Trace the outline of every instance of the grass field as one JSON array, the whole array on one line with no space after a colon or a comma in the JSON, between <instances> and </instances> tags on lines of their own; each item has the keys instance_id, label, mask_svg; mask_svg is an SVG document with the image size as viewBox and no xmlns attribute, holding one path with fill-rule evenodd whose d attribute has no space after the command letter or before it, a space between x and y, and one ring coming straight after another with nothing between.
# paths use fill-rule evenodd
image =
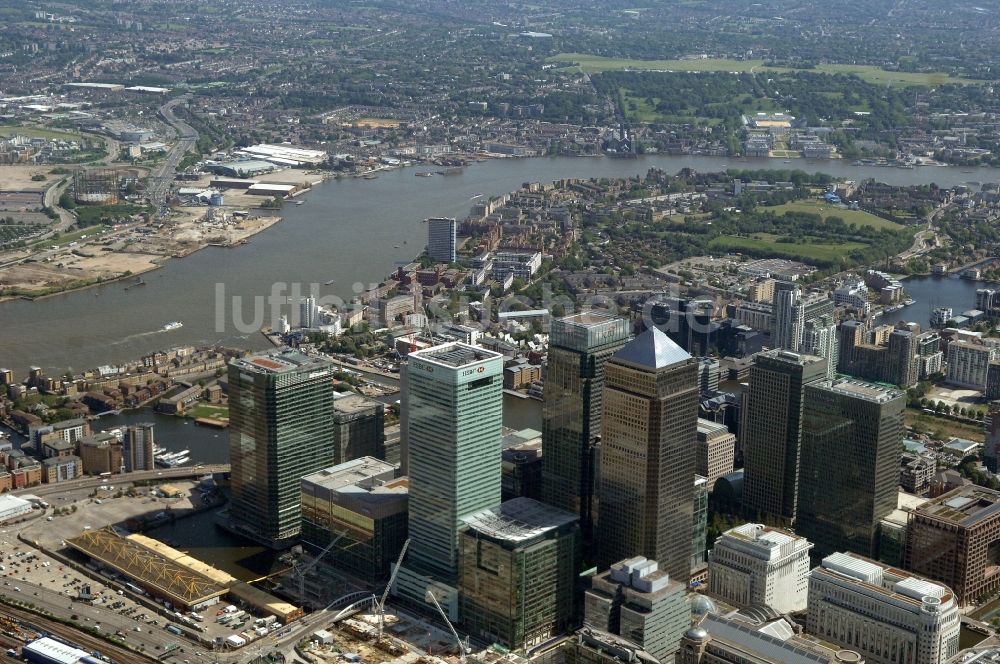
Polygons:
<instances>
[{"instance_id":1,"label":"grass field","mask_svg":"<svg viewBox=\"0 0 1000 664\"><path fill-rule=\"evenodd\" d=\"M185 417L198 418L204 417L224 420L228 420L229 416L229 410L228 406L224 406L205 403L199 403L198 405L184 413Z\"/></svg>"},{"instance_id":2,"label":"grass field","mask_svg":"<svg viewBox=\"0 0 1000 664\"><path fill-rule=\"evenodd\" d=\"M81 140L82 134L65 131L19 125L13 126L0 125L0 135L7 136L11 136L15 134L35 138L73 140Z\"/></svg>"},{"instance_id":3,"label":"grass field","mask_svg":"<svg viewBox=\"0 0 1000 664\"><path fill-rule=\"evenodd\" d=\"M771 254L779 254L790 257L797 257L826 261L834 261L856 249L865 249L868 245L862 243L852 242L831 243L827 242L785 243L776 241L782 236L764 233L755 233L748 237L740 236L720 236L710 241L709 247L721 249L728 251L744 251L751 254L758 252L767 252Z\"/></svg>"},{"instance_id":4,"label":"grass field","mask_svg":"<svg viewBox=\"0 0 1000 664\"><path fill-rule=\"evenodd\" d=\"M904 413L904 421L907 426L911 426L921 432L926 432L939 439L947 439L951 437L958 437L981 442L983 435L982 425L976 425L959 422L946 418L928 414L914 408L905 408Z\"/></svg>"},{"instance_id":5,"label":"grass field","mask_svg":"<svg viewBox=\"0 0 1000 664\"><path fill-rule=\"evenodd\" d=\"M100 228L91 227L69 232L61 233L58 239L49 238L29 243L29 246L34 246L41 245L45 246L56 245L65 246L70 242L79 241L85 234L88 239L98 237L104 233L106 229Z\"/></svg>"},{"instance_id":6,"label":"grass field","mask_svg":"<svg viewBox=\"0 0 1000 664\"><path fill-rule=\"evenodd\" d=\"M574 63L579 70L588 73L627 69L644 70L657 70L679 72L723 72L740 73L765 71L780 72L808 71L832 74L853 74L870 83L901 87L914 86L934 86L944 84L981 84L986 81L957 78L941 72L916 73L887 71L874 66L862 65L826 64L807 70L777 67L765 67L763 60L751 60L743 61L720 59L674 60L638 60L613 58L575 53L564 53L548 58L550 62Z\"/></svg>"},{"instance_id":7,"label":"grass field","mask_svg":"<svg viewBox=\"0 0 1000 664\"><path fill-rule=\"evenodd\" d=\"M632 95L627 88L619 88L619 105L624 111L626 116L631 120L646 123L660 122L681 124L688 123L709 126L715 126L722 122L721 118L707 117L696 115L693 109L689 109L690 113L678 115L667 115L659 113L656 109L656 105L662 100L653 97L653 104L650 104L648 98ZM753 104L753 111L760 110L756 108L760 104Z\"/></svg>"},{"instance_id":8,"label":"grass field","mask_svg":"<svg viewBox=\"0 0 1000 664\"><path fill-rule=\"evenodd\" d=\"M853 223L859 226L869 226L879 229L900 230L904 227L896 223L859 210L852 210L836 206L824 201L814 200L802 200L783 204L779 206L760 208L761 211L769 211L781 214L788 212L794 212L818 214L824 218L835 216L842 218L847 225Z\"/></svg>"}]
</instances>

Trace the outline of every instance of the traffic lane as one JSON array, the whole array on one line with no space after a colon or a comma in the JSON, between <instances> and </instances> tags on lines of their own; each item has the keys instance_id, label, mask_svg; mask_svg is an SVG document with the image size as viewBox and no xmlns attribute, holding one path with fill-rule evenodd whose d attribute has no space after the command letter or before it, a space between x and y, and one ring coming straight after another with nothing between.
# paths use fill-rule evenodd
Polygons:
<instances>
[{"instance_id":1,"label":"traffic lane","mask_svg":"<svg viewBox=\"0 0 1000 664\"><path fill-rule=\"evenodd\" d=\"M55 590L21 579L12 580L7 578L0 585L0 593L6 600L26 603L64 620L74 621L79 627L96 629L109 634L119 634L126 642L151 652L161 651L167 644L176 643L180 640L159 627L153 626L138 617L142 611L138 611L132 616L127 616L100 604L89 604L73 599L77 589ZM136 632L136 626L142 631Z\"/></svg>"}]
</instances>

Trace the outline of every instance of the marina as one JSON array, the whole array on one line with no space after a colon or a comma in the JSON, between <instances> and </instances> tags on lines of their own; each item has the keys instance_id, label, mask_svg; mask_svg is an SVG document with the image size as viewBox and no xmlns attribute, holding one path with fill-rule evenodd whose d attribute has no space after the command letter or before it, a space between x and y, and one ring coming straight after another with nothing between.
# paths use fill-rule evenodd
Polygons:
<instances>
[{"instance_id":1,"label":"marina","mask_svg":"<svg viewBox=\"0 0 1000 664\"><path fill-rule=\"evenodd\" d=\"M168 468L172 468L189 463L191 459L189 450L186 449L179 452L162 452L153 458L157 465Z\"/></svg>"}]
</instances>

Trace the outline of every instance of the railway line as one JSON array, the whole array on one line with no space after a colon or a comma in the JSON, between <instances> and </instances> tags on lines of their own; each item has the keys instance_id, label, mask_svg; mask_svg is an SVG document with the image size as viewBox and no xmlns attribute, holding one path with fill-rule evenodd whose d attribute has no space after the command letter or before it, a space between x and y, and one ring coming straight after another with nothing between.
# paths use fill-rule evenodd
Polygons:
<instances>
[{"instance_id":1,"label":"railway line","mask_svg":"<svg viewBox=\"0 0 1000 664\"><path fill-rule=\"evenodd\" d=\"M148 655L122 647L40 615L35 614L27 610L7 605L0 605L0 616L4 616L17 621L35 631L48 633L90 652L96 651L121 664L128 664L144 662L157 662L157 659ZM10 637L3 637L5 644L7 640L14 641Z\"/></svg>"}]
</instances>

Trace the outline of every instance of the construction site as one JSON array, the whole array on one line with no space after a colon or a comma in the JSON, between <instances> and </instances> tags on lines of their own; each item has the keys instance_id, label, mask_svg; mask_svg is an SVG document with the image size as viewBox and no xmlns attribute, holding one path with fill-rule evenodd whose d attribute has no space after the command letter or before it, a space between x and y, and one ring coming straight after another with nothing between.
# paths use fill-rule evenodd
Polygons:
<instances>
[{"instance_id":1,"label":"construction site","mask_svg":"<svg viewBox=\"0 0 1000 664\"><path fill-rule=\"evenodd\" d=\"M120 200L121 183L118 170L109 168L94 168L90 169L82 169L75 172L73 179L73 197L76 204L83 205L116 205Z\"/></svg>"}]
</instances>

